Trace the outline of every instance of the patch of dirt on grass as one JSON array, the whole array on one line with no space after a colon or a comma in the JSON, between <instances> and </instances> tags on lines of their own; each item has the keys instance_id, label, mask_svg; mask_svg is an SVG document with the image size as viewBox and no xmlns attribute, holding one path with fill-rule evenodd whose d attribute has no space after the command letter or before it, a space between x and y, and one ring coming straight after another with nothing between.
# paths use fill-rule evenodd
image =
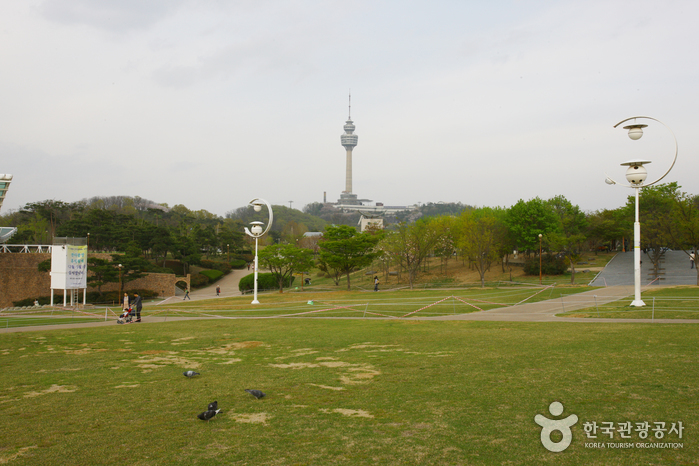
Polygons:
<instances>
[{"instance_id":1,"label":"patch of dirt on grass","mask_svg":"<svg viewBox=\"0 0 699 466\"><path fill-rule=\"evenodd\" d=\"M176 365L191 369L200 369L201 363L172 355L169 356L155 357L148 359L141 357L135 362L139 368L146 369L152 369L161 368L170 365Z\"/></svg>"},{"instance_id":2,"label":"patch of dirt on grass","mask_svg":"<svg viewBox=\"0 0 699 466\"><path fill-rule=\"evenodd\" d=\"M22 456L32 449L38 448L37 444L32 446L24 447L21 448L15 453L6 457L0 457L0 464L6 464L12 461L13 461L19 457Z\"/></svg>"},{"instance_id":3,"label":"patch of dirt on grass","mask_svg":"<svg viewBox=\"0 0 699 466\"><path fill-rule=\"evenodd\" d=\"M236 422L243 423L258 423L267 424L267 420L273 417L265 413L242 414L232 413L231 415Z\"/></svg>"},{"instance_id":4,"label":"patch of dirt on grass","mask_svg":"<svg viewBox=\"0 0 699 466\"><path fill-rule=\"evenodd\" d=\"M354 410L350 409L336 408L331 411L327 409L321 409L320 411L325 413L332 412L341 414L345 416L352 417L356 417L373 418L375 417L365 410Z\"/></svg>"},{"instance_id":5,"label":"patch of dirt on grass","mask_svg":"<svg viewBox=\"0 0 699 466\"><path fill-rule=\"evenodd\" d=\"M351 385L362 384L367 383L376 376L381 374L374 367L368 364L355 364L339 361L326 361L328 362L310 363L305 363L301 362L297 363L279 364L269 364L270 367L286 369L300 369L324 367L331 368L342 368L347 372L340 376L340 383Z\"/></svg>"},{"instance_id":6,"label":"patch of dirt on grass","mask_svg":"<svg viewBox=\"0 0 699 466\"><path fill-rule=\"evenodd\" d=\"M242 361L243 360L238 358L235 358L222 362L216 364L223 365L227 365Z\"/></svg>"},{"instance_id":7,"label":"patch of dirt on grass","mask_svg":"<svg viewBox=\"0 0 699 466\"><path fill-rule=\"evenodd\" d=\"M81 368L59 368L55 369L42 369L35 372L38 373L44 373L53 372L72 371L79 371L83 369Z\"/></svg>"},{"instance_id":8,"label":"patch of dirt on grass","mask_svg":"<svg viewBox=\"0 0 699 466\"><path fill-rule=\"evenodd\" d=\"M279 368L304 369L302 368L313 368L320 367L319 364L311 363L290 363L288 364L269 364L269 366Z\"/></svg>"},{"instance_id":9,"label":"patch of dirt on grass","mask_svg":"<svg viewBox=\"0 0 699 466\"><path fill-rule=\"evenodd\" d=\"M349 374L341 376L340 381L345 384L355 385L358 384L364 384L369 382L376 376L381 374L380 372L372 368L374 367L367 364L357 368L353 368L347 369L351 372Z\"/></svg>"},{"instance_id":10,"label":"patch of dirt on grass","mask_svg":"<svg viewBox=\"0 0 699 466\"><path fill-rule=\"evenodd\" d=\"M213 347L205 348L201 351L203 351L214 354L219 354L221 355L226 354L233 355L235 350L246 349L251 349L263 345L263 342L257 341L246 341L244 342L232 342L219 347Z\"/></svg>"},{"instance_id":11,"label":"patch of dirt on grass","mask_svg":"<svg viewBox=\"0 0 699 466\"><path fill-rule=\"evenodd\" d=\"M141 354L151 355L154 354L159 354L168 353L168 351L162 350L148 350L138 353Z\"/></svg>"},{"instance_id":12,"label":"patch of dirt on grass","mask_svg":"<svg viewBox=\"0 0 699 466\"><path fill-rule=\"evenodd\" d=\"M314 386L325 389L340 391L341 390L345 390L345 388L343 387L335 387L317 384L311 383L307 384L313 386Z\"/></svg>"},{"instance_id":13,"label":"patch of dirt on grass","mask_svg":"<svg viewBox=\"0 0 699 466\"><path fill-rule=\"evenodd\" d=\"M140 384L133 384L131 385L123 385L115 386L114 388L118 389L121 388L136 388L140 387Z\"/></svg>"},{"instance_id":14,"label":"patch of dirt on grass","mask_svg":"<svg viewBox=\"0 0 699 466\"><path fill-rule=\"evenodd\" d=\"M298 357L306 355L315 354L319 352L314 350L310 348L302 348L304 349L300 349L294 350L293 349L292 354L285 356L281 356L274 358L277 360L281 360L291 358Z\"/></svg>"},{"instance_id":15,"label":"patch of dirt on grass","mask_svg":"<svg viewBox=\"0 0 699 466\"><path fill-rule=\"evenodd\" d=\"M48 394L51 393L68 393L74 392L78 389L73 386L64 386L53 384L51 387L45 390L36 392L28 392L24 394L24 398L30 398Z\"/></svg>"},{"instance_id":16,"label":"patch of dirt on grass","mask_svg":"<svg viewBox=\"0 0 699 466\"><path fill-rule=\"evenodd\" d=\"M337 350L336 352L344 352L357 349L371 349L374 351L405 351L402 349L398 349L399 345L379 345L372 342L366 342L366 343L350 345L349 347ZM392 349L386 349L390 347Z\"/></svg>"}]
</instances>

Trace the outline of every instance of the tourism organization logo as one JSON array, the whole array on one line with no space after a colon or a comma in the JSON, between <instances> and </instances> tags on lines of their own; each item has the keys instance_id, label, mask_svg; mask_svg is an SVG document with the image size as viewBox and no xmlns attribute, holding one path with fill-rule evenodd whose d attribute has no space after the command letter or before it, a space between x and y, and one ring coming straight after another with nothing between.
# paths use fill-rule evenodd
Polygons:
<instances>
[{"instance_id":1,"label":"tourism organization logo","mask_svg":"<svg viewBox=\"0 0 699 466\"><path fill-rule=\"evenodd\" d=\"M606 449L683 449L683 443L666 441L673 437L683 439L684 427L682 422L633 422L629 421L619 422L607 422L587 421L582 423L584 433L587 439L592 439L592 442L585 442L585 448ZM538 413L534 418L535 423L542 427L540 438L542 445L551 452L562 452L570 446L573 438L571 429L578 421L578 416L573 414L561 419L551 419ZM549 405L549 411L552 416L557 417L562 416L564 409L562 403L555 401ZM558 431L562 437L560 441L554 442L551 438L552 433ZM621 442L606 442L601 440L614 440L617 435ZM633 432L642 442L633 442Z\"/></svg>"},{"instance_id":2,"label":"tourism organization logo","mask_svg":"<svg viewBox=\"0 0 699 466\"><path fill-rule=\"evenodd\" d=\"M534 419L536 423L542 427L541 436L540 436L542 445L551 452L561 452L568 448L572 441L572 433L571 428L578 420L577 415L573 414L563 419L557 420L552 420L538 413ZM557 417L563 413L565 407L559 402L555 401L550 404L549 409L550 414ZM558 442L551 441L551 434L555 431L559 431L562 435L562 439Z\"/></svg>"}]
</instances>

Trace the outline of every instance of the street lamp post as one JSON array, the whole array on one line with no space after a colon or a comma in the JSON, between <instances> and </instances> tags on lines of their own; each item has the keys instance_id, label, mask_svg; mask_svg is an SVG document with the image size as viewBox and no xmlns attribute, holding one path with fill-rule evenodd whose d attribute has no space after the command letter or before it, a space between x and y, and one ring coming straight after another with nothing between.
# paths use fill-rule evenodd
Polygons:
<instances>
[{"instance_id":1,"label":"street lamp post","mask_svg":"<svg viewBox=\"0 0 699 466\"><path fill-rule=\"evenodd\" d=\"M540 264L540 285L542 285L542 236L544 235L540 234L538 235L540 246L539 254Z\"/></svg>"},{"instance_id":2,"label":"street lamp post","mask_svg":"<svg viewBox=\"0 0 699 466\"><path fill-rule=\"evenodd\" d=\"M227 244L227 258L229 265L230 263L230 251L229 244Z\"/></svg>"},{"instance_id":3,"label":"street lamp post","mask_svg":"<svg viewBox=\"0 0 699 466\"><path fill-rule=\"evenodd\" d=\"M258 239L268 232L273 222L273 212L270 204L266 201L262 199L257 198L250 201L249 205L252 205L256 212L260 212L263 205L267 207L269 216L268 224L263 232L263 222L257 221L251 222L252 227L249 229L245 226L245 233L255 239L254 277L254 298L251 304L260 304L257 298L258 290Z\"/></svg>"},{"instance_id":4,"label":"street lamp post","mask_svg":"<svg viewBox=\"0 0 699 466\"><path fill-rule=\"evenodd\" d=\"M122 296L123 292L122 277L122 264L120 264L117 266L119 270L119 282L120 286L119 297L120 300L123 299Z\"/></svg>"},{"instance_id":5,"label":"street lamp post","mask_svg":"<svg viewBox=\"0 0 699 466\"><path fill-rule=\"evenodd\" d=\"M644 119L652 120L661 124L669 131L673 138L675 145L675 153L672 163L669 168L661 177L654 181L643 184L647 177L647 170L643 165L652 162L647 160L633 160L620 164L623 166L628 166L626 173L626 179L630 184L625 186L635 189L635 210L634 233L634 300L630 305L636 307L646 306L641 297L641 245L639 207L639 193L641 188L652 186L664 178L674 166L678 153L678 144L673 132L669 127L660 121L654 118L642 116L634 117L628 118L614 125L614 128L630 120ZM629 138L633 140L639 140L643 135L643 129L649 125L639 124L635 123L622 128L627 129ZM607 175L606 183L612 185L618 183Z\"/></svg>"}]
</instances>

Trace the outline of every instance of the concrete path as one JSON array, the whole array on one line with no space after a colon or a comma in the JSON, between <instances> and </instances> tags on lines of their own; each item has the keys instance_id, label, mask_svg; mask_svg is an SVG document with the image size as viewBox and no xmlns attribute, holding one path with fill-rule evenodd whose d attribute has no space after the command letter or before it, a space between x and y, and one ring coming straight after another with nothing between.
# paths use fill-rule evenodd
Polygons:
<instances>
[{"instance_id":1,"label":"concrete path","mask_svg":"<svg viewBox=\"0 0 699 466\"><path fill-rule=\"evenodd\" d=\"M660 261L660 280L654 281L653 270L653 264L644 252L641 256L641 282L644 287L653 281L653 285L697 285L697 269L690 269L689 256L682 251L666 251ZM606 286L629 285L634 285L633 264L634 257L633 252L627 252L617 254L589 285L594 286Z\"/></svg>"},{"instance_id":2,"label":"concrete path","mask_svg":"<svg viewBox=\"0 0 699 466\"><path fill-rule=\"evenodd\" d=\"M212 299L216 298L216 288L218 285L221 289L220 297L228 297L241 296L238 286L241 279L245 276L253 272L247 269L233 270L215 283L204 288L190 291L190 299L194 301L206 299ZM173 296L155 304L157 305L172 304L184 300L178 296ZM260 273L266 272L261 269Z\"/></svg>"}]
</instances>

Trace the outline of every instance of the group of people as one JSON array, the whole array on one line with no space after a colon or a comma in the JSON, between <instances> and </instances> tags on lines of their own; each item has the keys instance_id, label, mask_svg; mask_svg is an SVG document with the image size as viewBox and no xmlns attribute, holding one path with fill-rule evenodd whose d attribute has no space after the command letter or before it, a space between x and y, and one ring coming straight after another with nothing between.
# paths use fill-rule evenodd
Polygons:
<instances>
[{"instance_id":1,"label":"group of people","mask_svg":"<svg viewBox=\"0 0 699 466\"><path fill-rule=\"evenodd\" d=\"M136 318L135 322L141 322L142 300L138 293L134 293L134 297L133 300L129 297L128 293L124 293L122 304L122 313L119 318L119 322L123 322L126 317L135 313Z\"/></svg>"}]
</instances>

